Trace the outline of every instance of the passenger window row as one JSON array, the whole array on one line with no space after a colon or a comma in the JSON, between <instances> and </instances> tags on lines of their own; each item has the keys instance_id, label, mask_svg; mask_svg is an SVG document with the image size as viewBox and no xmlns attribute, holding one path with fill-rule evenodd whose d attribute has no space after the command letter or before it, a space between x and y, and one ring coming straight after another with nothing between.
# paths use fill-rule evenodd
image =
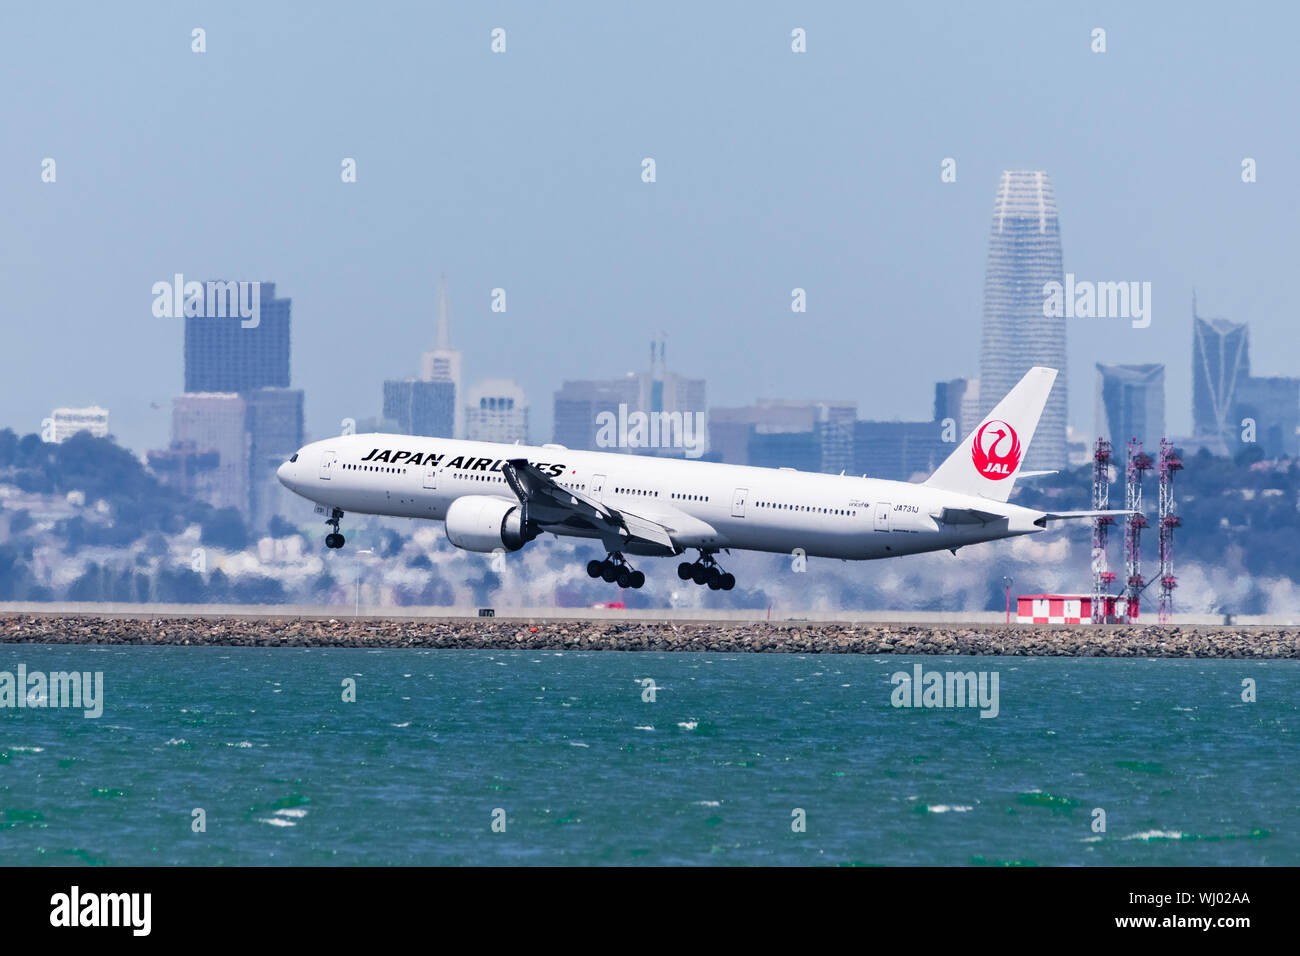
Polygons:
<instances>
[{"instance_id":1,"label":"passenger window row","mask_svg":"<svg viewBox=\"0 0 1300 956\"><path fill-rule=\"evenodd\" d=\"M343 470L358 470L374 472L396 473L403 474L407 473L407 468L387 467L383 467L367 465L345 464Z\"/></svg>"},{"instance_id":2,"label":"passenger window row","mask_svg":"<svg viewBox=\"0 0 1300 956\"><path fill-rule=\"evenodd\" d=\"M780 510L796 511L825 514L839 516L852 517L856 516L856 510L828 508L795 504L760 501L756 503L756 507Z\"/></svg>"}]
</instances>

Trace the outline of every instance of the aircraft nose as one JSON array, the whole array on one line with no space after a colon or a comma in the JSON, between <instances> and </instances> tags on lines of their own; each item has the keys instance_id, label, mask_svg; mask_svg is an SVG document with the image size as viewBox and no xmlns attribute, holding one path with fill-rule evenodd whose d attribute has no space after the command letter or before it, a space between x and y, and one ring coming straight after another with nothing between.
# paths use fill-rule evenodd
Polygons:
<instances>
[{"instance_id":1,"label":"aircraft nose","mask_svg":"<svg viewBox=\"0 0 1300 956\"><path fill-rule=\"evenodd\" d=\"M287 487L292 487L291 483L296 467L296 463L299 456L295 453L291 458L281 464L278 468L276 473L279 481Z\"/></svg>"}]
</instances>

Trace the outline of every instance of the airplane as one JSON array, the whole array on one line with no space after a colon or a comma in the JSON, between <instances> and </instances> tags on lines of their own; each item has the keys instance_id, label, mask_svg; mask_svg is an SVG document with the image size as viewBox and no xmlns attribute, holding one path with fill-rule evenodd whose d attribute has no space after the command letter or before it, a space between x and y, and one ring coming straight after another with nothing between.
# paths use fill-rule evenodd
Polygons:
<instances>
[{"instance_id":1,"label":"airplane","mask_svg":"<svg viewBox=\"0 0 1300 956\"><path fill-rule=\"evenodd\" d=\"M287 488L314 503L332 530L325 537L326 548L343 548L342 520L347 512L444 521L447 539L458 548L479 553L516 552L544 533L600 541L607 557L587 563L587 574L623 588L642 588L647 578L626 556L677 557L696 550L698 559L679 563L677 577L714 590L732 590L737 579L718 565L717 555L742 550L862 561L959 548L982 542L1041 532L1054 520L1128 515L1128 511L1044 511L1008 503L1011 491L1021 467L1058 370L1034 366L926 481L918 483L608 452L578 451L554 444L530 446L389 434L353 434L307 444L278 468L277 477Z\"/></svg>"}]
</instances>

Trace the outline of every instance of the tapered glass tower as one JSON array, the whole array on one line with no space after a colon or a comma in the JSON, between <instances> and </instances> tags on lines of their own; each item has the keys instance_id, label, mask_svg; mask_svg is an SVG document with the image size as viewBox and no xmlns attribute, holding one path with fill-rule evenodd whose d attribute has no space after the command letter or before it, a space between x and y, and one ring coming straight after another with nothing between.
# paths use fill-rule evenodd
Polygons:
<instances>
[{"instance_id":1,"label":"tapered glass tower","mask_svg":"<svg viewBox=\"0 0 1300 956\"><path fill-rule=\"evenodd\" d=\"M986 271L981 356L980 395L986 412L996 405L1032 366L1046 366L1060 370L1022 466L1028 470L1060 469L1067 465L1066 430L1067 405L1066 318L1044 316L1045 283L1064 281L1058 214L1049 177L1045 171L1004 171L996 197Z\"/></svg>"}]
</instances>

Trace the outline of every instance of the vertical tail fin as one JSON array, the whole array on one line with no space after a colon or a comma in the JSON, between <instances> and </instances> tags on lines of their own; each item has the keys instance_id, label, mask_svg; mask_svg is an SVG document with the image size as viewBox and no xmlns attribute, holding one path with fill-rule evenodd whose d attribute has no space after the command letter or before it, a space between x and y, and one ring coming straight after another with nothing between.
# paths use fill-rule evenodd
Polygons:
<instances>
[{"instance_id":1,"label":"vertical tail fin","mask_svg":"<svg viewBox=\"0 0 1300 956\"><path fill-rule=\"evenodd\" d=\"M1008 499L1058 371L1043 367L1033 367L964 441L939 467L924 484L931 487L1003 501Z\"/></svg>"}]
</instances>

